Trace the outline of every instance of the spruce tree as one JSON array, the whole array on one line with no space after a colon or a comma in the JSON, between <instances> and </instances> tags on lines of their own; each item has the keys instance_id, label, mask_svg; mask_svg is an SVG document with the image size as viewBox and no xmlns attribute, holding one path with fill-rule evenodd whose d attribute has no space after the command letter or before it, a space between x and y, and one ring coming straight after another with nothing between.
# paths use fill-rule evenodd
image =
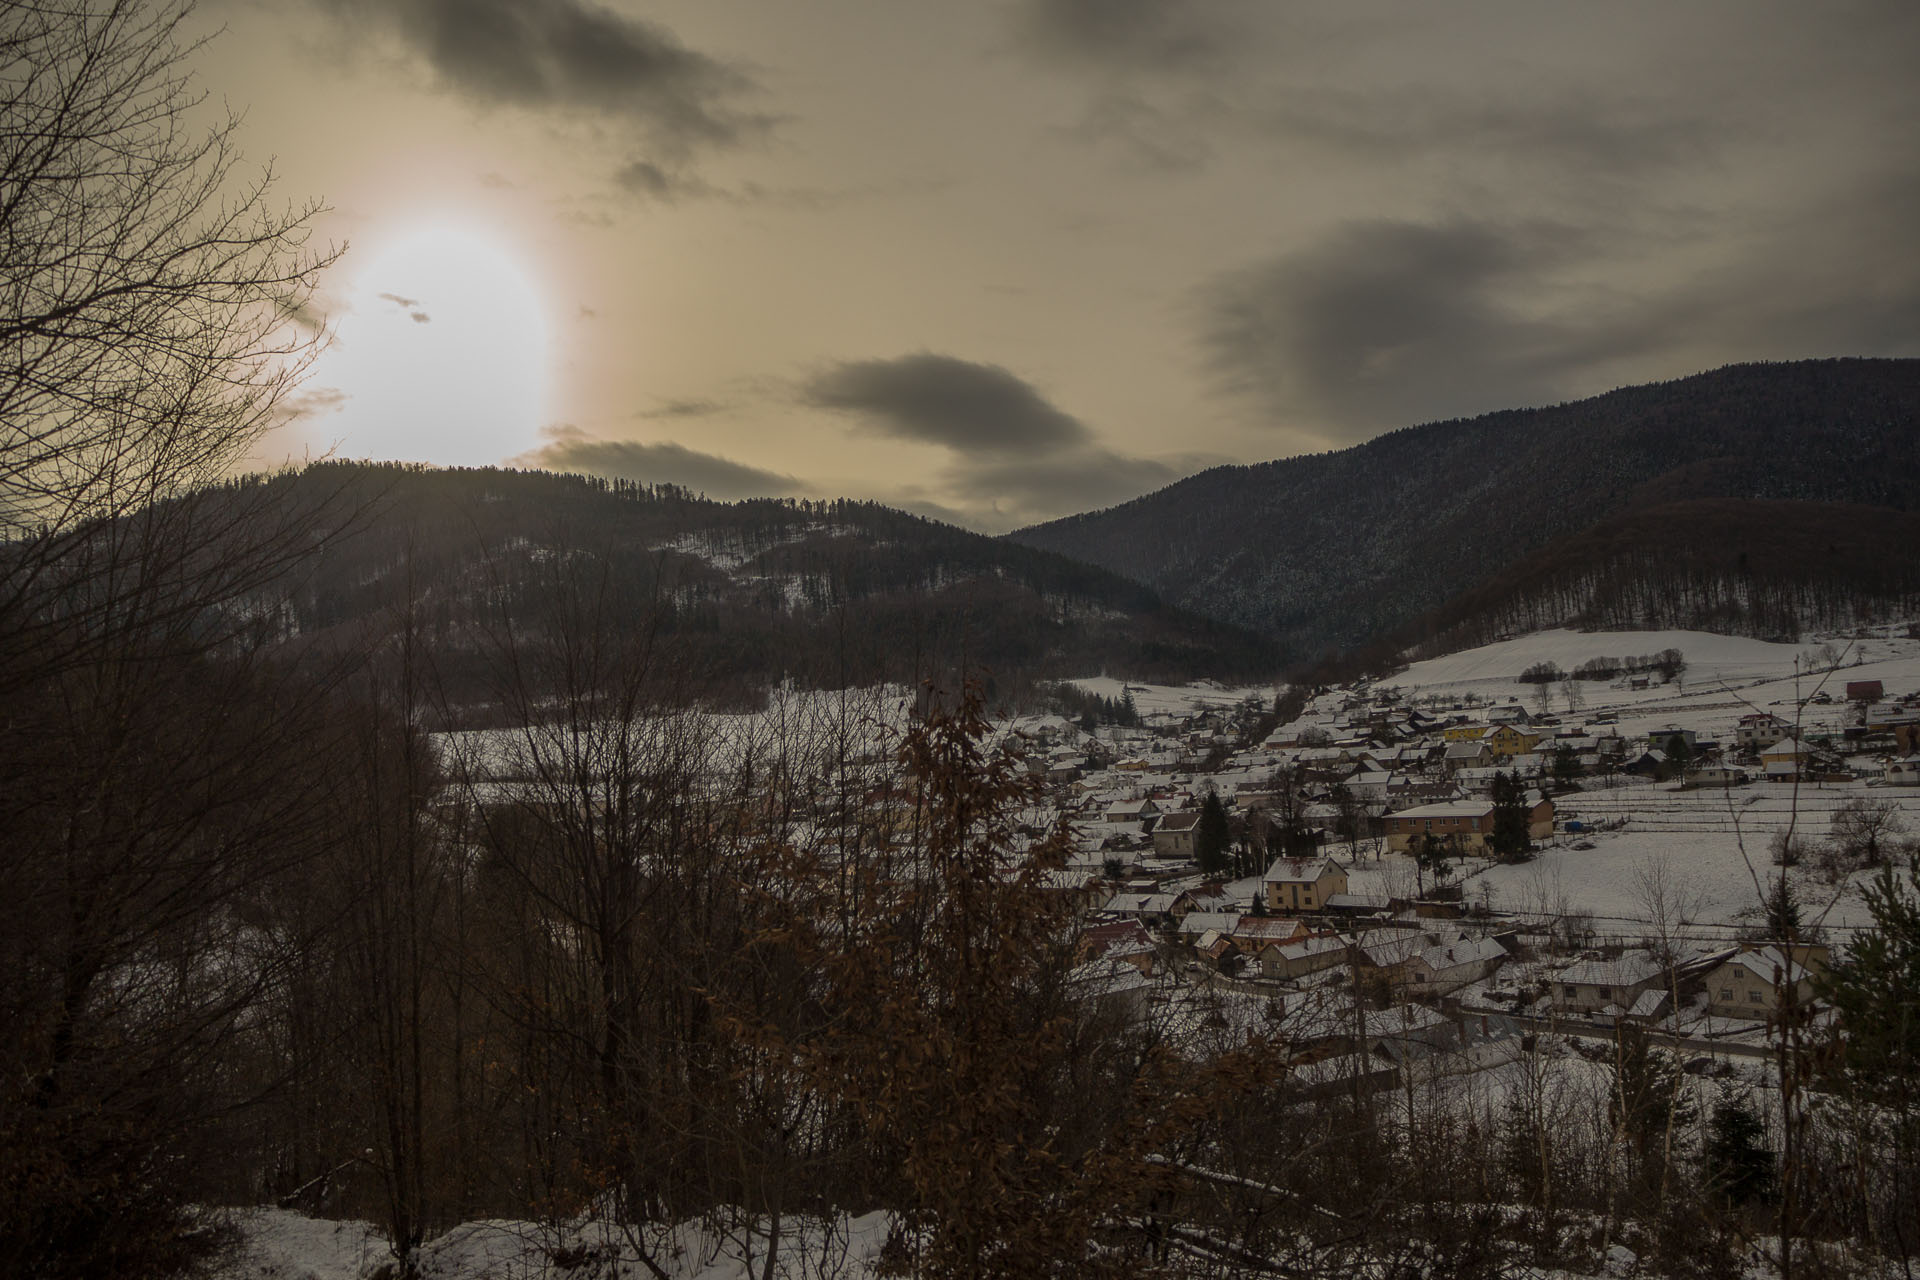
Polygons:
<instances>
[{"instance_id":1,"label":"spruce tree","mask_svg":"<svg viewBox=\"0 0 1920 1280\"><path fill-rule=\"evenodd\" d=\"M1523 790L1518 780L1505 772L1495 773L1491 789L1493 804L1492 827L1487 840L1488 848L1500 862L1521 862L1532 849L1528 828L1528 813Z\"/></svg>"},{"instance_id":2,"label":"spruce tree","mask_svg":"<svg viewBox=\"0 0 1920 1280\"><path fill-rule=\"evenodd\" d=\"M1771 1196L1775 1181L1774 1154L1765 1144L1765 1124L1747 1097L1725 1088L1713 1108L1701 1153L1702 1171L1711 1194L1731 1208L1762 1202Z\"/></svg>"},{"instance_id":3,"label":"spruce tree","mask_svg":"<svg viewBox=\"0 0 1920 1280\"><path fill-rule=\"evenodd\" d=\"M1196 859L1202 872L1211 875L1226 870L1228 863L1228 851L1231 844L1231 829L1226 811L1217 793L1209 791L1202 804L1196 830Z\"/></svg>"}]
</instances>

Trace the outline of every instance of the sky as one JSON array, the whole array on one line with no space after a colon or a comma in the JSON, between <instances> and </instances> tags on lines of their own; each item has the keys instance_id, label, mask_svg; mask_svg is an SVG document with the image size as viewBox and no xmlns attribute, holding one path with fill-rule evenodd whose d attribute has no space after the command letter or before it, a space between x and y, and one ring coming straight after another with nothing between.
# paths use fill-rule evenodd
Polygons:
<instances>
[{"instance_id":1,"label":"sky","mask_svg":"<svg viewBox=\"0 0 1920 1280\"><path fill-rule=\"evenodd\" d=\"M1466 0L985 0L962 4L815 0L203 0L195 21L224 30L194 63L211 99L244 113L248 159L272 165L284 199L322 201L313 244L345 247L309 311L331 340L263 458L334 456L534 466L682 485L722 497L866 497L991 532L1118 503L1208 466L1343 448L1398 426L1585 396L1743 361L1920 353L1920 7L1909 0L1699 0L1576 6Z\"/></svg>"}]
</instances>

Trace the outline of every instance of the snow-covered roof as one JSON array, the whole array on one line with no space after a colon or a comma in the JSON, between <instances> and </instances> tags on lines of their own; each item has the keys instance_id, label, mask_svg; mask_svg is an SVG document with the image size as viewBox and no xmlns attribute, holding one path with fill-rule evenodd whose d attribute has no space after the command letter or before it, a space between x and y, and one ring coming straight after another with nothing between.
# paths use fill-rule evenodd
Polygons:
<instances>
[{"instance_id":1,"label":"snow-covered roof","mask_svg":"<svg viewBox=\"0 0 1920 1280\"><path fill-rule=\"evenodd\" d=\"M1440 802L1394 812L1387 816L1397 818L1424 819L1484 817L1492 812L1494 806L1491 800L1477 799Z\"/></svg>"},{"instance_id":2,"label":"snow-covered roof","mask_svg":"<svg viewBox=\"0 0 1920 1280\"><path fill-rule=\"evenodd\" d=\"M1277 950L1281 957L1289 960L1310 958L1334 952L1344 952L1347 943L1344 939L1336 936L1322 936L1303 939L1296 942L1281 945Z\"/></svg>"},{"instance_id":3,"label":"snow-covered roof","mask_svg":"<svg viewBox=\"0 0 1920 1280\"><path fill-rule=\"evenodd\" d=\"M1727 960L1726 964L1745 968L1766 983L1773 983L1790 980L1796 983L1807 979L1811 973L1802 963L1790 962L1778 947L1766 946L1752 950L1742 950Z\"/></svg>"},{"instance_id":4,"label":"snow-covered roof","mask_svg":"<svg viewBox=\"0 0 1920 1280\"><path fill-rule=\"evenodd\" d=\"M1418 959L1431 970L1439 971L1464 965L1481 964L1496 960L1504 960L1507 954L1504 948L1490 938L1467 938L1426 948L1419 953Z\"/></svg>"},{"instance_id":5,"label":"snow-covered roof","mask_svg":"<svg viewBox=\"0 0 1920 1280\"><path fill-rule=\"evenodd\" d=\"M1242 917L1241 912L1192 911L1182 921L1182 933L1199 934L1209 931L1218 931L1231 934L1238 926Z\"/></svg>"},{"instance_id":6,"label":"snow-covered roof","mask_svg":"<svg viewBox=\"0 0 1920 1280\"><path fill-rule=\"evenodd\" d=\"M1164 914L1172 911L1177 894L1149 894L1123 893L1114 895L1103 907L1104 911L1120 914Z\"/></svg>"},{"instance_id":7,"label":"snow-covered roof","mask_svg":"<svg viewBox=\"0 0 1920 1280\"><path fill-rule=\"evenodd\" d=\"M1633 950L1613 959L1598 959L1579 962L1562 971L1555 980L1562 983L1615 987L1636 985L1655 979L1663 970L1656 958L1646 951Z\"/></svg>"},{"instance_id":8,"label":"snow-covered roof","mask_svg":"<svg viewBox=\"0 0 1920 1280\"><path fill-rule=\"evenodd\" d=\"M1266 883L1294 883L1311 884L1328 875L1340 873L1343 869L1330 858L1303 859L1282 857L1275 860L1268 868L1263 878Z\"/></svg>"}]
</instances>

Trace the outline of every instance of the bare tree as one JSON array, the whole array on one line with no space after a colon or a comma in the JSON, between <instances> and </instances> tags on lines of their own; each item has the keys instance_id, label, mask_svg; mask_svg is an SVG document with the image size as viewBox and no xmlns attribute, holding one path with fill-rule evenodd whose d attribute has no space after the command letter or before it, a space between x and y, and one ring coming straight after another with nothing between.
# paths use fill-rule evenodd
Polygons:
<instances>
[{"instance_id":1,"label":"bare tree","mask_svg":"<svg viewBox=\"0 0 1920 1280\"><path fill-rule=\"evenodd\" d=\"M193 122L203 106L187 65L201 45L186 35L191 0L47 0L7 6L0 27L0 416L0 693L91 657L133 616L147 624L188 619L271 578L298 540L269 532L246 504L186 501L222 476L272 424L317 347L318 332L300 321L318 274L335 256L305 250L314 205L284 209L273 202L271 171L247 176L237 148L238 119L230 115L202 132ZM252 555L233 554L244 533Z\"/></svg>"},{"instance_id":2,"label":"bare tree","mask_svg":"<svg viewBox=\"0 0 1920 1280\"><path fill-rule=\"evenodd\" d=\"M329 257L303 248L312 208L277 209L267 175L243 178L233 117L200 132L186 0L39 0L0 9L0 700L0 758L9 762L0 800L0 1025L0 1115L5 1115L0 1271L44 1276L107 1270L164 1274L190 1265L198 1246L189 1197L205 1193L223 1117L247 1100L223 1055L245 1032L250 1007L269 980L248 916L268 885L315 850L315 786L303 752L325 736L324 681L291 680L254 645L262 617L245 600L311 545L300 518L267 520L260 502L209 488L270 424L316 340L292 321Z\"/></svg>"}]
</instances>

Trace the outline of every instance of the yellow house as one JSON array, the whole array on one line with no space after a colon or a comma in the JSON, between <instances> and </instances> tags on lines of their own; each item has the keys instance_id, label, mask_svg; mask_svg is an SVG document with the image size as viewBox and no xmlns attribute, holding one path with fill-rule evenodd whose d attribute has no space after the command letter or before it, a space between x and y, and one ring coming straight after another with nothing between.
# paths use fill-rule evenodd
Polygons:
<instances>
[{"instance_id":1,"label":"yellow house","mask_svg":"<svg viewBox=\"0 0 1920 1280\"><path fill-rule=\"evenodd\" d=\"M1490 726L1483 724L1465 724L1443 728L1443 738L1447 741L1472 741L1479 740L1486 736Z\"/></svg>"},{"instance_id":2,"label":"yellow house","mask_svg":"<svg viewBox=\"0 0 1920 1280\"><path fill-rule=\"evenodd\" d=\"M1279 912L1323 910L1330 895L1347 893L1347 877L1344 868L1331 858L1282 858L1275 860L1262 878L1269 910Z\"/></svg>"},{"instance_id":3,"label":"yellow house","mask_svg":"<svg viewBox=\"0 0 1920 1280\"><path fill-rule=\"evenodd\" d=\"M1481 740L1487 744L1493 756L1499 759L1510 759L1515 756L1531 752L1544 735L1526 732L1509 725L1500 725L1488 732Z\"/></svg>"}]
</instances>

